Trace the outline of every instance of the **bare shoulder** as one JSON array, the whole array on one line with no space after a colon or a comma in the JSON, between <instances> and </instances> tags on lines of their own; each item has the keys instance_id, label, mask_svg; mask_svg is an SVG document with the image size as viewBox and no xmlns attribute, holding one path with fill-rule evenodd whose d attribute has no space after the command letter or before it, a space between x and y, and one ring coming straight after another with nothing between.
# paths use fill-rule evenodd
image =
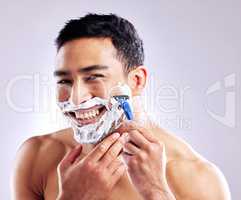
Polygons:
<instances>
[{"instance_id":1,"label":"bare shoulder","mask_svg":"<svg viewBox=\"0 0 241 200\"><path fill-rule=\"evenodd\" d=\"M169 185L174 193L176 194L177 199L188 200L197 200L201 199L212 200L231 200L229 189L226 181L224 176L217 166L212 163L208 161L195 151L191 146L181 139L173 135L168 133L164 133L163 139L165 144L167 147L167 154L169 154L169 160L167 164L167 177Z\"/></svg>"},{"instance_id":2,"label":"bare shoulder","mask_svg":"<svg viewBox=\"0 0 241 200\"><path fill-rule=\"evenodd\" d=\"M21 145L17 153L13 175L13 188L15 196L31 195L27 193L32 193L32 195L38 195L42 194L46 175L51 167L56 167L56 163L60 162L63 157L67 151L70 146L64 142L64 138L69 130L65 129L57 132L40 136L35 136L28 139Z\"/></svg>"},{"instance_id":3,"label":"bare shoulder","mask_svg":"<svg viewBox=\"0 0 241 200\"><path fill-rule=\"evenodd\" d=\"M67 149L69 145L65 140L66 135L69 130L68 129L64 129L56 132L44 135L32 137L23 142L23 143L19 149L18 152L17 156L17 160L21 160L24 159L24 161L28 162L28 161L35 165L40 164L38 165L39 167L40 165L43 170L45 164L50 163L51 166L51 162L62 157L62 155L66 153L66 149Z\"/></svg>"},{"instance_id":4,"label":"bare shoulder","mask_svg":"<svg viewBox=\"0 0 241 200\"><path fill-rule=\"evenodd\" d=\"M210 200L231 200L230 194L227 183L222 173L218 168L218 167L211 163L203 160L198 159L196 160L182 160L172 161L168 163L167 170L167 176L169 184L172 189L177 195L180 199L195 199L199 200L203 199Z\"/></svg>"}]
</instances>

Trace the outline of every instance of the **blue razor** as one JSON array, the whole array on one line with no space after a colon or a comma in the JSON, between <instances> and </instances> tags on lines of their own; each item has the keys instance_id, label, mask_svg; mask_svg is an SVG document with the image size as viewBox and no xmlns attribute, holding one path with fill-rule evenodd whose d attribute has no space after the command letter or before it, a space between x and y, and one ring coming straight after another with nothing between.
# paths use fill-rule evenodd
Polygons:
<instances>
[{"instance_id":1,"label":"blue razor","mask_svg":"<svg viewBox=\"0 0 241 200\"><path fill-rule=\"evenodd\" d=\"M118 96L114 96L115 100L118 101L119 105L120 103L120 106L123 110L125 115L128 120L132 120L133 118L133 114L131 106L129 100L129 96L125 95L120 95Z\"/></svg>"}]
</instances>

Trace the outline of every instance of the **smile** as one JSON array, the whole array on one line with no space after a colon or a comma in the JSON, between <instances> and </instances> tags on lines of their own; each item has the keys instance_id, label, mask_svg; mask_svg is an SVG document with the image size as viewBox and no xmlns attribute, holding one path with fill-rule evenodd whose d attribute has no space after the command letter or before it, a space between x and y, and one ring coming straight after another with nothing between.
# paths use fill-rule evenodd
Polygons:
<instances>
[{"instance_id":1,"label":"smile","mask_svg":"<svg viewBox=\"0 0 241 200\"><path fill-rule=\"evenodd\" d=\"M67 112L66 114L79 125L79 124L84 125L91 124L97 122L105 112L106 110L105 106L101 105L102 106L98 105L87 109L80 109L72 112Z\"/></svg>"}]
</instances>

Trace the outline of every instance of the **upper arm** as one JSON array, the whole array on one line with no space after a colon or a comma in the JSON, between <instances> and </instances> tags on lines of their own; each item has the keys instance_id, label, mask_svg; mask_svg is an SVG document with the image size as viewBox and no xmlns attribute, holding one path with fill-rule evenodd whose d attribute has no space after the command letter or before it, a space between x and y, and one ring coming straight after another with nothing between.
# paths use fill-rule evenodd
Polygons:
<instances>
[{"instance_id":1,"label":"upper arm","mask_svg":"<svg viewBox=\"0 0 241 200\"><path fill-rule=\"evenodd\" d=\"M20 148L17 154L16 160L15 161L15 165L13 173L12 182L13 195L13 199L18 200L29 200L40 199L40 181L39 176L36 176L37 172L38 174L37 162L39 154L39 150L41 145L41 141L37 137L33 137L24 142Z\"/></svg>"},{"instance_id":2,"label":"upper arm","mask_svg":"<svg viewBox=\"0 0 241 200\"><path fill-rule=\"evenodd\" d=\"M202 199L209 200L231 200L230 194L229 190L228 185L223 175L219 169L215 166L213 164L201 161L187 161L180 164L175 164L169 168L168 172L168 176L170 183L172 189L176 195L177 200L204 200Z\"/></svg>"}]
</instances>

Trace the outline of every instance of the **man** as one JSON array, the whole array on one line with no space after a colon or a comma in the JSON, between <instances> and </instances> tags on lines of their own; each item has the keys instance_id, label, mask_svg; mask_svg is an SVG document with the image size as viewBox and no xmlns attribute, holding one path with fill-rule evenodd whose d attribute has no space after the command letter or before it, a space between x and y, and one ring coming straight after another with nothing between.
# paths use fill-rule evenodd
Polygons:
<instances>
[{"instance_id":1,"label":"man","mask_svg":"<svg viewBox=\"0 0 241 200\"><path fill-rule=\"evenodd\" d=\"M124 19L112 14L106 15L89 14L79 19L70 20L60 32L56 40L57 50L55 75L57 79L57 103L68 101L75 105L82 105L97 97L103 99L108 99L110 90L120 82L128 85L131 90L133 100L134 120L130 121L123 120L118 129L105 135L103 139L94 144L84 143L80 145L74 137L80 128L84 128L91 123L97 123L101 118L97 116L110 111L94 106L85 109L78 109L67 114L70 119L84 124L50 134L30 138L22 145L18 153L13 181L14 195L15 200L29 200L40 199L51 200L55 199L64 200L100 200L104 199L157 200L229 200L230 196L227 184L221 172L212 164L195 152L190 146L180 139L166 132L150 120L136 99L142 92L146 85L147 69L143 65L144 59L143 44L132 24Z\"/></svg>"}]
</instances>

